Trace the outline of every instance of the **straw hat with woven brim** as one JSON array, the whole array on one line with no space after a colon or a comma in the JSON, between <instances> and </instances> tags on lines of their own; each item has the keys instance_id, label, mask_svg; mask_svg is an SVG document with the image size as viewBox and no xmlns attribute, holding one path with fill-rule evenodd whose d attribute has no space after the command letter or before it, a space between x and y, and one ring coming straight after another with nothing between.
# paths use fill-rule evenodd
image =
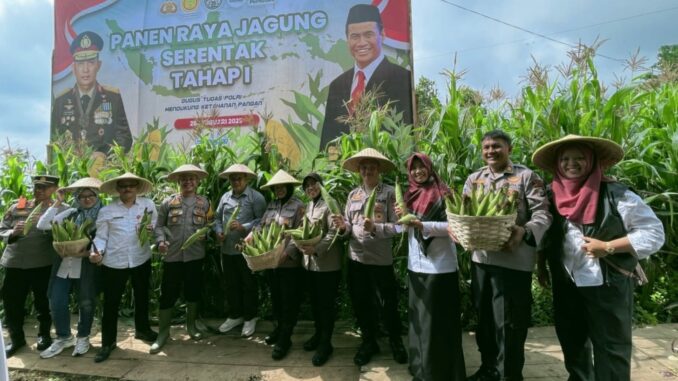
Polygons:
<instances>
[{"instance_id":1,"label":"straw hat with woven brim","mask_svg":"<svg viewBox=\"0 0 678 381\"><path fill-rule=\"evenodd\" d=\"M344 161L343 166L347 170L355 172L359 172L360 163L364 160L376 160L379 164L379 172L386 172L392 170L396 168L395 164L383 155L374 149L370 148L366 148L349 158Z\"/></svg>"},{"instance_id":2,"label":"straw hat with woven brim","mask_svg":"<svg viewBox=\"0 0 678 381\"><path fill-rule=\"evenodd\" d=\"M579 143L590 147L594 152L603 170L609 168L618 162L623 159L624 152L620 145L610 140L601 138L575 135L568 135L560 139L545 144L537 149L532 156L533 163L542 169L553 172L557 165L557 157L558 151L563 145Z\"/></svg>"},{"instance_id":3,"label":"straw hat with woven brim","mask_svg":"<svg viewBox=\"0 0 678 381\"><path fill-rule=\"evenodd\" d=\"M84 188L89 188L99 190L102 184L102 181L96 178L90 177L86 177L76 181L68 186L60 189L60 191L68 192L72 192Z\"/></svg>"},{"instance_id":4,"label":"straw hat with woven brim","mask_svg":"<svg viewBox=\"0 0 678 381\"><path fill-rule=\"evenodd\" d=\"M189 164L184 164L179 167L172 172L166 178L171 181L178 181L180 175L185 174L192 174L196 176L200 180L207 177L208 173L199 167L195 165Z\"/></svg>"},{"instance_id":5,"label":"straw hat with woven brim","mask_svg":"<svg viewBox=\"0 0 678 381\"><path fill-rule=\"evenodd\" d=\"M269 188L275 185L281 185L286 184L299 185L301 181L299 181L289 174L283 170L279 170L265 185L261 186L261 189Z\"/></svg>"},{"instance_id":6,"label":"straw hat with woven brim","mask_svg":"<svg viewBox=\"0 0 678 381\"><path fill-rule=\"evenodd\" d=\"M127 180L135 180L139 182L137 189L137 195L142 195L152 190L153 184L148 180L131 173L128 172L109 180L103 183L100 187L100 191L108 194L114 196L118 196L119 194L116 186L118 181Z\"/></svg>"},{"instance_id":7,"label":"straw hat with woven brim","mask_svg":"<svg viewBox=\"0 0 678 381\"><path fill-rule=\"evenodd\" d=\"M256 178L256 174L248 167L246 165L238 164L234 164L229 167L218 175L221 178L227 178L231 174L243 174L247 176L252 178Z\"/></svg>"}]
</instances>

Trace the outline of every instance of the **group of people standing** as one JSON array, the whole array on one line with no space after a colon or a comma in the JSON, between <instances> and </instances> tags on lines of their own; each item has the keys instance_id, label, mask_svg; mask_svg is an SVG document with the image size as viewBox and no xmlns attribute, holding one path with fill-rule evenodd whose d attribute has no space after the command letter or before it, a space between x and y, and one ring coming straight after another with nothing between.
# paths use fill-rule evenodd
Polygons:
<instances>
[{"instance_id":1,"label":"group of people standing","mask_svg":"<svg viewBox=\"0 0 678 381\"><path fill-rule=\"evenodd\" d=\"M634 283L640 275L637 263L663 246L664 234L661 222L636 194L602 173L624 156L620 146L606 139L568 136L540 147L534 154L533 163L554 176L549 187L533 170L511 161L512 138L497 129L482 136L481 153L486 166L471 174L464 183L464 194L481 185L486 190L506 187L517 193L517 218L506 245L499 251L476 250L470 253L472 300L478 316L476 339L482 366L467 379L462 344L459 280L455 232L448 229L444 200L452 191L438 176L429 157L415 152L407 161L408 184L403 205L396 205L395 189L382 181L381 174L396 169L395 163L370 147L345 160L343 168L359 174L361 183L349 193L343 214L333 214L321 193L322 176L311 172L300 181L281 169L261 189L273 192L270 203L248 183L257 176L246 165L234 164L219 175L231 184L217 205L213 229L220 244L229 315L218 331L227 332L242 325L242 337L255 333L259 306L257 280L242 255L240 243L252 240L252 232L275 222L291 229L300 226L304 218L323 224L323 236L317 244L299 246L287 239L279 266L264 273L270 291L275 327L265 338L274 360L285 358L292 346L291 338L306 290L310 290L315 332L303 345L304 350L313 351L312 365L321 366L333 355L332 336L344 260L347 285L362 341L353 359L356 366L366 365L379 351L379 321L384 323L392 356L397 363L407 363L414 380L523 380L524 347L531 315L532 271L536 263L540 282L553 285L555 324L571 380L630 380L631 328ZM6 270L2 295L11 342L6 351L9 357L26 344L23 334L23 303L32 289L39 321L38 342L41 357L50 358L73 346L73 356L87 352L98 291L103 289L102 345L94 361L105 361L115 349L118 311L127 280L131 277L135 307L135 337L152 343L150 353L159 353L168 340L174 305L182 291L186 302L186 327L193 340L203 336L196 325L205 243L203 239L184 249L182 245L191 234L211 223L213 215L209 200L195 192L207 173L195 165L183 165L167 176L178 183L180 191L163 201L157 210L152 201L141 196L152 189L150 181L128 173L103 183L93 178L80 179L53 197L58 179L48 176L34 176L34 200L23 199L9 209L2 222L0 235L8 244L1 261ZM61 258L51 249L50 223L73 219L77 225L93 220L91 246L83 256ZM408 234L409 331L407 349L403 342L398 307L399 289L393 266L393 239L400 234ZM158 334L149 328L148 310L151 244L155 243L163 257ZM75 289L80 313L76 337L70 333L69 294ZM23 235L26 217L38 205L44 208L36 226ZM74 208L63 204L64 191L74 191ZM99 191L118 197L102 208ZM366 205L371 194L375 194L374 214L366 215ZM306 205L293 194L299 184L308 198ZM139 242L138 229L148 229L151 242ZM402 225L396 221L407 212L417 217ZM144 214L151 214L148 226L138 227ZM57 336L53 341L49 333L53 319ZM348 241L347 259L342 241Z\"/></svg>"}]
</instances>

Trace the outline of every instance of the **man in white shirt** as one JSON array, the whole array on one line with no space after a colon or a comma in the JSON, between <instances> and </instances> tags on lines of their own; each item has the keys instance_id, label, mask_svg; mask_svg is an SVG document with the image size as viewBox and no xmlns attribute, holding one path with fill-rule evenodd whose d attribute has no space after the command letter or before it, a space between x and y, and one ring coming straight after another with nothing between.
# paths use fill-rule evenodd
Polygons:
<instances>
[{"instance_id":1,"label":"man in white shirt","mask_svg":"<svg viewBox=\"0 0 678 381\"><path fill-rule=\"evenodd\" d=\"M101 209L96 222L97 231L89 261L102 264L104 303L102 322L102 347L95 357L95 362L105 361L116 346L118 311L121 299L126 287L128 278L131 278L135 307L135 338L154 343L158 334L151 330L149 322L149 284L151 273L151 257L150 242L156 242L151 236L157 219L156 207L152 200L138 196L146 193L152 189L152 182L130 173L126 173L102 184L101 191L118 197L109 205ZM140 229L147 229L149 239L140 243ZM140 225L144 214L151 214L150 224Z\"/></svg>"}]
</instances>

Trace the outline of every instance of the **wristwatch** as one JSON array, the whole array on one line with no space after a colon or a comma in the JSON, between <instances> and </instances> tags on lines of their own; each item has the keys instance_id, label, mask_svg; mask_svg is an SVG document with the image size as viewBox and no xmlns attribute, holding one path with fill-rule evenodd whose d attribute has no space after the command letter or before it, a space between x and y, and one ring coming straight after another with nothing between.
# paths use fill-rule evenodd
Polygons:
<instances>
[{"instance_id":1,"label":"wristwatch","mask_svg":"<svg viewBox=\"0 0 678 381\"><path fill-rule=\"evenodd\" d=\"M606 242L605 245L605 250L608 255L611 255L615 253L615 249L611 244L610 242Z\"/></svg>"}]
</instances>

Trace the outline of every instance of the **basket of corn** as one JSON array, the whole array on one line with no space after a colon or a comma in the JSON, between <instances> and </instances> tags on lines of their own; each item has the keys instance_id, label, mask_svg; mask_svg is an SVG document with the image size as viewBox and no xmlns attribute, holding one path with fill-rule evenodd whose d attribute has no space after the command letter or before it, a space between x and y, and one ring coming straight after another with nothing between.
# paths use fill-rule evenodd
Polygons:
<instances>
[{"instance_id":1,"label":"basket of corn","mask_svg":"<svg viewBox=\"0 0 678 381\"><path fill-rule=\"evenodd\" d=\"M464 249L468 251L477 250L500 251L511 235L511 227L515 224L516 216L517 193L509 191L505 186L497 190L490 188L486 193L482 185L477 185L469 194L461 195L454 193L445 198L447 219L451 231Z\"/></svg>"},{"instance_id":2,"label":"basket of corn","mask_svg":"<svg viewBox=\"0 0 678 381\"><path fill-rule=\"evenodd\" d=\"M311 223L309 219L305 215L301 227L296 229L285 230L285 233L290 235L293 241L297 247L304 246L314 246L322 239L323 235L322 221L316 221L315 223Z\"/></svg>"},{"instance_id":3,"label":"basket of corn","mask_svg":"<svg viewBox=\"0 0 678 381\"><path fill-rule=\"evenodd\" d=\"M253 231L253 236L251 241L243 245L242 252L249 268L253 271L258 271L275 268L277 267L284 253L285 242L284 233L285 227L274 222L257 231Z\"/></svg>"},{"instance_id":4,"label":"basket of corn","mask_svg":"<svg viewBox=\"0 0 678 381\"><path fill-rule=\"evenodd\" d=\"M53 246L55 250L62 258L67 257L84 257L89 255L89 252L86 250L90 242L90 238L88 237L87 233L93 222L88 219L78 227L73 220L66 220L61 223L52 223Z\"/></svg>"}]
</instances>

